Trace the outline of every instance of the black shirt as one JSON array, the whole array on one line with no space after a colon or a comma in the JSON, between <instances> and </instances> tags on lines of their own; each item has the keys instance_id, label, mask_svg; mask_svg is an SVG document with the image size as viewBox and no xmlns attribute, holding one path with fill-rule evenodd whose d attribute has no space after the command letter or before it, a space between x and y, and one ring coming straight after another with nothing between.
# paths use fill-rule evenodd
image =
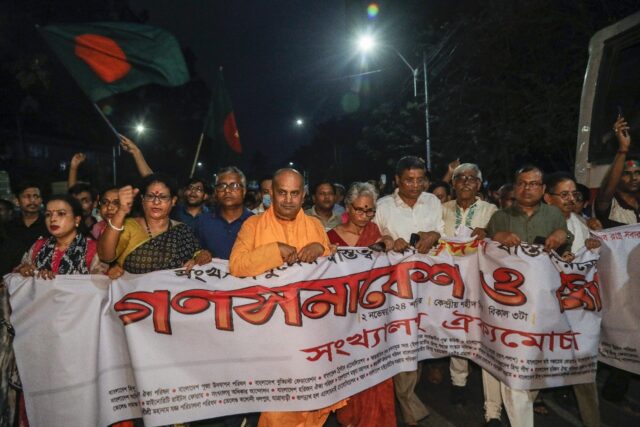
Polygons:
<instances>
[{"instance_id":1,"label":"black shirt","mask_svg":"<svg viewBox=\"0 0 640 427\"><path fill-rule=\"evenodd\" d=\"M28 251L35 241L40 237L49 235L45 224L44 217L40 214L37 220L27 227L24 222L21 215L19 215L4 226L5 236L0 248L0 277L12 271L15 267L19 265L24 253Z\"/></svg>"}]
</instances>

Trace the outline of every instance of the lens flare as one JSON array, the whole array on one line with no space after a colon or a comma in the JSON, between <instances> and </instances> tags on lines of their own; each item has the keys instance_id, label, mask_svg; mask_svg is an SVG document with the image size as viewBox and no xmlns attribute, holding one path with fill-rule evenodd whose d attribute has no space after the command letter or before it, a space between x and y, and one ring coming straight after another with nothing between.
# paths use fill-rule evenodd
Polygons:
<instances>
[{"instance_id":1,"label":"lens flare","mask_svg":"<svg viewBox=\"0 0 640 427\"><path fill-rule=\"evenodd\" d=\"M379 12L379 7L377 3L373 2L374 3L370 3L367 8L367 13L370 19L372 19L376 18Z\"/></svg>"}]
</instances>

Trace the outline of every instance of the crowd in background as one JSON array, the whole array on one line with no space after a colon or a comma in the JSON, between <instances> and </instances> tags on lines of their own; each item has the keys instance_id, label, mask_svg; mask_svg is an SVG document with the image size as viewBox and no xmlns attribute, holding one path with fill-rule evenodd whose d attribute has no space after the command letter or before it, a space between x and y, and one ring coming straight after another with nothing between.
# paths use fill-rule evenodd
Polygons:
<instances>
[{"instance_id":1,"label":"crowd in background","mask_svg":"<svg viewBox=\"0 0 640 427\"><path fill-rule=\"evenodd\" d=\"M88 183L78 181L78 170L86 160L80 152L72 158L68 182L68 194L54 195L43 201L43 189L38 183L24 182L14 185L15 200L0 200L0 274L14 272L52 280L56 274L106 274L115 279L128 272L137 274L172 268L190 268L210 262L213 257L229 260L230 273L239 276L257 275L284 263L309 262L331 253L338 246L367 246L376 250L405 252L409 247L426 254L441 238L466 236L497 241L509 247L524 242L543 245L569 261L582 246L595 251L600 243L588 231L639 222L640 161L626 157L631 143L626 121L620 116L613 126L620 147L597 193L577 182L570 172L545 171L534 165L525 165L516 169L512 182L495 185L474 162L451 161L446 174L436 181L420 158L408 155L399 160L393 178L341 184L327 177L307 184L302 174L291 168L279 169L269 176L248 182L242 170L232 165L219 170L212 182L198 177L178 186L172 178L153 172L136 145L123 136L121 146L134 157L141 181L128 185L97 190ZM345 426L395 426L399 417L406 426L420 425L430 412L414 391L422 375L419 371L405 372L335 405L317 411L264 413L259 417L258 426L322 425L330 412L337 411L338 421ZM533 426L533 412L545 413L546 407L536 391L513 390L483 370L486 425L500 425L503 407L512 426ZM600 425L596 384L592 383L574 386L583 423L588 426ZM469 361L452 356L449 363L451 402L465 405ZM624 402L629 375L612 367L602 396L613 401ZM12 376L3 375L3 402L18 401L15 418L26 423L26 417L17 397L18 381ZM256 414L225 417L226 426L256 421ZM435 383L443 381L442 370L428 362L426 378ZM140 425L141 420L130 420L118 425Z\"/></svg>"}]
</instances>

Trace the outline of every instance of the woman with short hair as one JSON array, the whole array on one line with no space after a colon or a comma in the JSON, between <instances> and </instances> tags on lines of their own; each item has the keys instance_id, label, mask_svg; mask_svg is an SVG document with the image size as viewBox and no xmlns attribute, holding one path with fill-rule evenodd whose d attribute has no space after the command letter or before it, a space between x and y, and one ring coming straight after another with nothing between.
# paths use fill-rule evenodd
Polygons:
<instances>
[{"instance_id":1,"label":"woman with short hair","mask_svg":"<svg viewBox=\"0 0 640 427\"><path fill-rule=\"evenodd\" d=\"M184 267L189 269L195 265L210 263L211 255L207 250L201 250L198 240L187 225L170 219L169 215L177 200L176 189L170 179L158 174L154 174L144 177L139 189L127 186L120 189L118 194L119 206L112 218L107 220L107 225L98 242L98 253L101 259L106 262L116 261L128 273L141 274L160 270ZM125 218L131 212L134 200L139 193L142 207L142 216L131 218Z\"/></svg>"},{"instance_id":2,"label":"woman with short hair","mask_svg":"<svg viewBox=\"0 0 640 427\"><path fill-rule=\"evenodd\" d=\"M380 242L384 243L385 249L390 250L393 245L393 238L381 236L378 226L372 222L376 211L376 202L378 194L374 186L369 183L357 182L352 184L345 198L345 206L347 210L348 218L346 223L338 225L327 233L331 243L340 246L368 246ZM347 405L337 410L337 418L341 425L353 427L383 427L396 425L394 390L393 380L390 378L349 398Z\"/></svg>"}]
</instances>

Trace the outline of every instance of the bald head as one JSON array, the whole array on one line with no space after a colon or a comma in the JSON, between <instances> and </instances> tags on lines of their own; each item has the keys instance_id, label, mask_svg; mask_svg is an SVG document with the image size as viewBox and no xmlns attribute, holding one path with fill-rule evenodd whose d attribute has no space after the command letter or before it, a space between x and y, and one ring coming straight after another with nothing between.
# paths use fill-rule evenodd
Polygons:
<instances>
[{"instance_id":1,"label":"bald head","mask_svg":"<svg viewBox=\"0 0 640 427\"><path fill-rule=\"evenodd\" d=\"M273 201L274 213L279 219L291 221L295 219L302 207L304 199L304 178L298 171L292 168L285 168L277 170L273 177Z\"/></svg>"},{"instance_id":2,"label":"bald head","mask_svg":"<svg viewBox=\"0 0 640 427\"><path fill-rule=\"evenodd\" d=\"M274 182L280 175L290 175L290 174L298 176L301 180L303 183L304 179L303 176L300 172L293 168L283 168L279 169L274 173L273 178Z\"/></svg>"}]
</instances>

